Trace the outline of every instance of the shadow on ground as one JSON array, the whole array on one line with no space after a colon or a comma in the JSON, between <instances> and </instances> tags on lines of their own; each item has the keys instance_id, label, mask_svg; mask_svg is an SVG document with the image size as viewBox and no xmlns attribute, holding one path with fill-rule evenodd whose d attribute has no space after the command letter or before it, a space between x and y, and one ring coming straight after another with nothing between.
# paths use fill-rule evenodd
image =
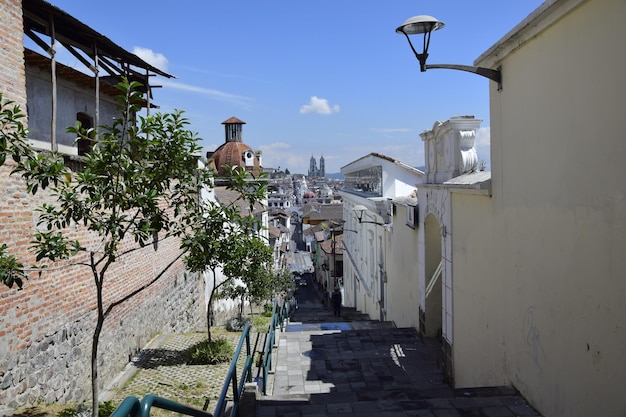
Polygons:
<instances>
[{"instance_id":1,"label":"shadow on ground","mask_svg":"<svg viewBox=\"0 0 626 417\"><path fill-rule=\"evenodd\" d=\"M140 354L133 362L136 367L142 369L154 369L163 366L170 366L183 365L188 363L190 359L190 351L196 346L193 346L186 350L174 350L158 348L154 349L144 349Z\"/></svg>"}]
</instances>

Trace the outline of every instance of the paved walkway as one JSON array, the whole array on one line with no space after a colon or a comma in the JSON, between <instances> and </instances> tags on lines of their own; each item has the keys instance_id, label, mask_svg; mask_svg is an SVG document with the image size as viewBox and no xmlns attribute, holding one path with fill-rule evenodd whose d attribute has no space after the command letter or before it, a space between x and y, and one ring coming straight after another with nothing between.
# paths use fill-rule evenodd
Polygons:
<instances>
[{"instance_id":1,"label":"paved walkway","mask_svg":"<svg viewBox=\"0 0 626 417\"><path fill-rule=\"evenodd\" d=\"M345 310L341 318L335 318L330 310L320 302L301 302L285 333L280 334L274 375L269 382L272 394L257 401L256 417L364 416L369 417L468 416L502 417L511 416L539 416L511 387L497 387L457 390L451 388L444 381L433 352L414 329L397 329L390 324L366 320L357 311Z\"/></svg>"}]
</instances>

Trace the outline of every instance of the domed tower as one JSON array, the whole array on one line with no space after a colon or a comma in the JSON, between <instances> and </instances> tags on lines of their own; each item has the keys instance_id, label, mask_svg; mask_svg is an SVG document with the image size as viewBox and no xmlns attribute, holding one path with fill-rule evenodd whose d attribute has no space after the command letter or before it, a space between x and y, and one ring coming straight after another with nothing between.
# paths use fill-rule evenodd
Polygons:
<instances>
[{"instance_id":1,"label":"domed tower","mask_svg":"<svg viewBox=\"0 0 626 417\"><path fill-rule=\"evenodd\" d=\"M221 123L225 126L225 143L213 152L207 153L207 158L211 166L217 170L218 176L224 176L227 172L227 167L240 166L251 172L255 175L259 175L262 169L260 152L255 152L247 145L242 140L242 126L246 123L235 117L232 117Z\"/></svg>"}]
</instances>

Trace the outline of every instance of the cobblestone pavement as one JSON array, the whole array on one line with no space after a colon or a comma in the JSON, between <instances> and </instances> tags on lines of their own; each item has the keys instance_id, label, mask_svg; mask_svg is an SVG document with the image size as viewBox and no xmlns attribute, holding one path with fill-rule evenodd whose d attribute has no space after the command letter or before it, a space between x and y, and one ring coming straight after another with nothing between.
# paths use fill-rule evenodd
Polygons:
<instances>
[{"instance_id":1,"label":"cobblestone pavement","mask_svg":"<svg viewBox=\"0 0 626 417\"><path fill-rule=\"evenodd\" d=\"M208 411L212 411L223 387L230 363L215 365L185 365L185 353L189 348L206 339L206 333L187 333L185 334L170 334L157 337L129 364L124 372L115 380L113 385L102 396L103 400L111 400L116 404L120 404L127 396L134 396L140 399L147 394L152 394L197 408L203 408L209 399ZM212 328L213 338L222 337L227 338L235 348L240 340L241 332L227 332ZM238 363L238 374L240 376L245 356ZM253 333L250 342L254 344L257 333Z\"/></svg>"}]
</instances>

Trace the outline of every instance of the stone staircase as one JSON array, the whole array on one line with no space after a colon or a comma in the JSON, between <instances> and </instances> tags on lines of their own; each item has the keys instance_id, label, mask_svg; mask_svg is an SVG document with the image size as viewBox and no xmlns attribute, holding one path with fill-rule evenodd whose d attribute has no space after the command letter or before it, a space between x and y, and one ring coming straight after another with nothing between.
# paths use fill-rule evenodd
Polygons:
<instances>
[{"instance_id":1,"label":"stone staircase","mask_svg":"<svg viewBox=\"0 0 626 417\"><path fill-rule=\"evenodd\" d=\"M413 328L395 328L392 323L373 321L353 309L343 309L341 318L334 317L331 310L321 304L300 305L284 333L280 334L274 372L269 383L271 394L256 400L255 417L306 417L339 415L376 417L443 416L539 416L512 387L496 387L456 390L447 385L439 368L436 353Z\"/></svg>"}]
</instances>

